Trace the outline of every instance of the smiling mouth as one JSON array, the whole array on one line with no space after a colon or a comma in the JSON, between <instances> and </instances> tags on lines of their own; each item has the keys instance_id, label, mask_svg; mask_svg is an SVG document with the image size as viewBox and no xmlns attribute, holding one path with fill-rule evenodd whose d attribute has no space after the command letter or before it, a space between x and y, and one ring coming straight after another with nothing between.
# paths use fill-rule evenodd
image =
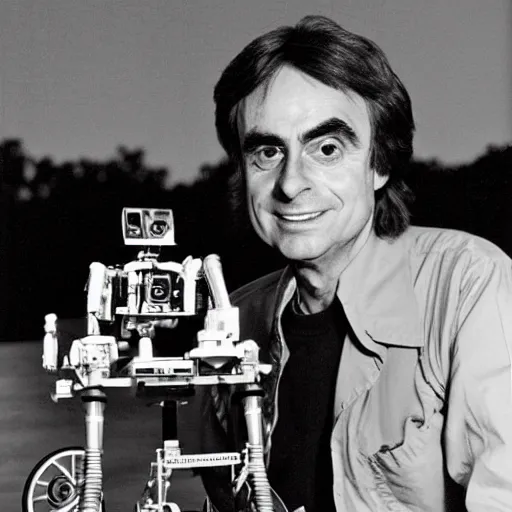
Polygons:
<instances>
[{"instance_id":1,"label":"smiling mouth","mask_svg":"<svg viewBox=\"0 0 512 512\"><path fill-rule=\"evenodd\" d=\"M289 222L304 222L316 219L320 217L324 212L320 210L319 212L315 212L299 214L279 214L281 213L276 214L279 219Z\"/></svg>"}]
</instances>

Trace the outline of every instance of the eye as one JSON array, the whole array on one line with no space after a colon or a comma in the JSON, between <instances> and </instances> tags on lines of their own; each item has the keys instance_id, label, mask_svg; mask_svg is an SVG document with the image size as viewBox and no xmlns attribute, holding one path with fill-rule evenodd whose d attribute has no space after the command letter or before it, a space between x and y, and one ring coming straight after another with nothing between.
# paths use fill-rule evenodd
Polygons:
<instances>
[{"instance_id":1,"label":"eye","mask_svg":"<svg viewBox=\"0 0 512 512\"><path fill-rule=\"evenodd\" d=\"M316 161L321 163L328 164L336 162L343 157L343 145L338 140L331 138L312 143L307 149L307 154Z\"/></svg>"},{"instance_id":2,"label":"eye","mask_svg":"<svg viewBox=\"0 0 512 512\"><path fill-rule=\"evenodd\" d=\"M324 155L328 157L333 155L337 150L338 148L333 144L325 144L320 147L320 150L323 154Z\"/></svg>"},{"instance_id":3,"label":"eye","mask_svg":"<svg viewBox=\"0 0 512 512\"><path fill-rule=\"evenodd\" d=\"M259 148L253 152L250 158L250 163L255 165L259 168L263 170L271 170L275 168L280 164L284 157L284 153L282 149L278 147L274 146L266 146Z\"/></svg>"}]
</instances>

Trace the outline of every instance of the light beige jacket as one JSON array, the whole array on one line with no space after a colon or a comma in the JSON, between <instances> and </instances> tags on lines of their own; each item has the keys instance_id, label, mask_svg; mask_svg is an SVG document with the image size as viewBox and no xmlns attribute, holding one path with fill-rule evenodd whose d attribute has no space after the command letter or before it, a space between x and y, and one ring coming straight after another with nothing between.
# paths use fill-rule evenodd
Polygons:
<instances>
[{"instance_id":1,"label":"light beige jacket","mask_svg":"<svg viewBox=\"0 0 512 512\"><path fill-rule=\"evenodd\" d=\"M464 510L463 502L469 512L504 512L512 509L512 262L500 249L485 240L457 231L412 227L396 240L388 241L372 236L341 276L337 292L351 327L344 344L338 374L331 445L334 477L333 493L338 512L371 512L392 511L435 512ZM261 344L263 357L274 363L274 370L264 384L267 394L264 405L267 440L267 464L271 451L271 434L278 420L277 401L279 379L289 355L280 325L282 311L295 292L296 284L289 268L250 283L233 294L233 302L240 308L242 339L253 338ZM209 404L217 413L210 416L219 423L205 427L221 433L224 420L216 405Z\"/></svg>"}]
</instances>

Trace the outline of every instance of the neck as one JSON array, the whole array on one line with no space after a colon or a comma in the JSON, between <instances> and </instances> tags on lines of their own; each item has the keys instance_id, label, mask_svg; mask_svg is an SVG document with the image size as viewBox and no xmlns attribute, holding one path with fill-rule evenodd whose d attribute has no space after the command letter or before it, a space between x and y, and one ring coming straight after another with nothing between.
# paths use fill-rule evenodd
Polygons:
<instances>
[{"instance_id":1,"label":"neck","mask_svg":"<svg viewBox=\"0 0 512 512\"><path fill-rule=\"evenodd\" d=\"M298 304L301 311L306 314L313 314L327 309L334 299L336 294L340 276L350 263L357 255L368 239L373 225L369 223L356 237L344 246L335 255L329 254L315 260L307 261L293 261L292 266L297 283L298 293Z\"/></svg>"}]
</instances>

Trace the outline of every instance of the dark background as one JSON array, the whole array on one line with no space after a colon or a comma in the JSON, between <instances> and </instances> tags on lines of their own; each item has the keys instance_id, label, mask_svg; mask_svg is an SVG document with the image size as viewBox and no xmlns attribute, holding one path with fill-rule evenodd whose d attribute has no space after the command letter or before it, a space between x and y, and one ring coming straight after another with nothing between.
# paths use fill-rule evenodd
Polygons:
<instances>
[{"instance_id":1,"label":"dark background","mask_svg":"<svg viewBox=\"0 0 512 512\"><path fill-rule=\"evenodd\" d=\"M229 182L233 169L226 161L203 166L195 182L165 188L169 170L151 168L146 164L144 150L119 147L115 157L106 161L82 160L56 164L49 158L34 159L18 139L0 141L0 339L4 341L0 346L0 494L3 510L15 512L20 509L22 489L28 475L38 460L55 449L71 445L83 445L83 413L78 399L52 404L49 395L54 379L43 371L41 362L44 315L54 311L62 320L83 318L85 311L85 285L92 260L108 264L123 263L135 258L137 248L124 247L121 230L121 211L124 206L164 207L173 208L178 246L166 249L161 258L180 261L189 254L199 258L215 251L222 259L229 291L283 264L251 231L244 215L232 212ZM416 197L412 210L414 224L462 229L487 238L512 256L512 179L512 146L491 147L479 158L464 165L449 167L435 161L415 161L411 163L408 182ZM140 496L155 449L161 446L161 415L157 408L149 408L118 390L109 392L105 426L104 487L109 511L129 510ZM199 478L183 472L173 479L173 500L183 507L198 509L205 496ZM197 400L181 411L179 433L184 453L198 452ZM78 321L67 320L68 335L81 328Z\"/></svg>"},{"instance_id":2,"label":"dark background","mask_svg":"<svg viewBox=\"0 0 512 512\"><path fill-rule=\"evenodd\" d=\"M189 254L199 258L213 252L221 255L228 289L232 289L284 264L252 232L243 213L233 211L229 181L232 174L231 165L226 161L202 166L195 182L165 188L170 170L162 168L151 168L146 164L144 150L119 147L114 158L104 161L85 159L56 164L49 158L33 159L19 140L12 139L0 141L0 340L24 340L41 338L45 313L54 312L61 318L83 317L85 312L85 286L90 262L98 261L108 265L127 262L135 258L137 249L124 246L121 229L121 211L124 206L156 207L171 208L174 213L177 246L163 250L162 259L180 261ZM437 161L412 161L407 182L416 196L411 208L413 224L461 229L488 238L512 256L512 146L489 146L482 156L464 165L446 166Z\"/></svg>"}]
</instances>

